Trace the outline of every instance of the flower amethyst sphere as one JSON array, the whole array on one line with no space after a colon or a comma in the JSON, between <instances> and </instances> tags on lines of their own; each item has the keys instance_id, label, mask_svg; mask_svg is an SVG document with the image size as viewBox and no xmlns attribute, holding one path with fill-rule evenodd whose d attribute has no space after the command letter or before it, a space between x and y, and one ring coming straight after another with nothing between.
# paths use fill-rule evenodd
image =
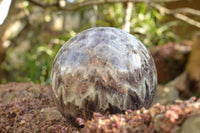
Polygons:
<instances>
[{"instance_id":1,"label":"flower amethyst sphere","mask_svg":"<svg viewBox=\"0 0 200 133\"><path fill-rule=\"evenodd\" d=\"M104 114L105 112L116 113L121 113L128 109L136 110L142 107L148 108L152 102L156 90L157 80L157 74L154 62L149 52L141 42L134 36L120 29L108 27L98 27L89 29L82 32L73 37L62 46L57 55L54 62L51 74L51 85L54 99L57 102L58 108L62 115L69 121L74 121L79 117L86 119L91 119L93 112L99 112Z\"/></svg>"}]
</instances>

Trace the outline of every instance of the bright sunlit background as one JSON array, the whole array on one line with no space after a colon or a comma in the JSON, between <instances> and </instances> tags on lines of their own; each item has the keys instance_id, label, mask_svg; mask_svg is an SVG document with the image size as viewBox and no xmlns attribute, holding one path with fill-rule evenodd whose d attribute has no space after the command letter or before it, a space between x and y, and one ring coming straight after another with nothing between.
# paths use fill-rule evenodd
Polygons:
<instances>
[{"instance_id":1,"label":"bright sunlit background","mask_svg":"<svg viewBox=\"0 0 200 133\"><path fill-rule=\"evenodd\" d=\"M0 25L3 23L8 13L11 2L11 0L3 0L0 5Z\"/></svg>"}]
</instances>

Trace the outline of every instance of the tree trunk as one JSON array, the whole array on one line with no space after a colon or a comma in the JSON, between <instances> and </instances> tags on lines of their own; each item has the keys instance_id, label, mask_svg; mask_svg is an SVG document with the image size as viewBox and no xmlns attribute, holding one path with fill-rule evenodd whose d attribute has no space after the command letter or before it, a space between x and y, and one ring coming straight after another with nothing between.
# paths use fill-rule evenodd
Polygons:
<instances>
[{"instance_id":1,"label":"tree trunk","mask_svg":"<svg viewBox=\"0 0 200 133\"><path fill-rule=\"evenodd\" d=\"M5 40L6 42L7 38L4 34L6 30L9 26L11 23L11 19L12 15L15 11L15 5L14 7L16 0L12 0L11 3L9 11L7 16L5 20L1 26L0 24L0 65L3 59L4 49L3 44Z\"/></svg>"},{"instance_id":2,"label":"tree trunk","mask_svg":"<svg viewBox=\"0 0 200 133\"><path fill-rule=\"evenodd\" d=\"M198 91L200 95L200 32L199 32L197 33L193 36L192 42L193 42L192 46L192 50L190 56L186 67L186 71L188 74L191 80L197 83Z\"/></svg>"},{"instance_id":3,"label":"tree trunk","mask_svg":"<svg viewBox=\"0 0 200 133\"><path fill-rule=\"evenodd\" d=\"M128 31L126 32L130 32L130 23L132 10L133 6L133 2L128 2L124 4L125 6L126 11L125 12L124 22L123 26L123 30Z\"/></svg>"},{"instance_id":4,"label":"tree trunk","mask_svg":"<svg viewBox=\"0 0 200 133\"><path fill-rule=\"evenodd\" d=\"M200 32L194 35L192 41L192 49L190 53L190 55L188 61L186 65L186 68L184 72L175 79L167 84L169 85L167 86L172 86L179 90L180 94L181 92L182 97L187 97L192 95L196 93L196 94L200 94Z\"/></svg>"}]
</instances>

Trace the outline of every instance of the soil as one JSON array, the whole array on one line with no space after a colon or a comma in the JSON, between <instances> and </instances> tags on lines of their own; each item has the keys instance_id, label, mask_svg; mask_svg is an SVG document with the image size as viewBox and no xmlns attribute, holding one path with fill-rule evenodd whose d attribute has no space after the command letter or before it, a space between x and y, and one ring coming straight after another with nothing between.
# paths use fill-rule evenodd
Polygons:
<instances>
[{"instance_id":1,"label":"soil","mask_svg":"<svg viewBox=\"0 0 200 133\"><path fill-rule=\"evenodd\" d=\"M51 98L50 91L50 87L48 86L36 85L28 82L26 83L12 83L5 85L0 85L0 132L3 133L7 133L16 132L14 133L20 132L18 133L25 132L35 132L33 133L42 132L75 132L77 128L75 128L70 125L66 124L67 123L63 118L59 112L57 111L56 106L52 100Z\"/></svg>"},{"instance_id":2,"label":"soil","mask_svg":"<svg viewBox=\"0 0 200 133\"><path fill-rule=\"evenodd\" d=\"M144 132L149 133L168 132L172 133L181 132L186 129L188 124L183 124L191 117L200 118L200 100L193 97L188 100L184 101L180 100L176 100L174 104L162 105L158 103L154 105L148 110L143 108L135 111L127 110L125 114L121 114L111 115L107 114L103 115L94 112L92 120L83 121L85 120L79 118L76 120L80 123L80 127L84 127L78 129L74 127L63 118L57 109L55 104L52 99L50 93L50 87L48 86L37 85L27 82L25 83L11 83L4 85L0 85L0 133L31 133L29 132L37 133L54 133L56 132L61 133L84 132L92 133L99 132L97 133L104 132L108 133L117 132L121 133L124 132Z\"/></svg>"}]
</instances>

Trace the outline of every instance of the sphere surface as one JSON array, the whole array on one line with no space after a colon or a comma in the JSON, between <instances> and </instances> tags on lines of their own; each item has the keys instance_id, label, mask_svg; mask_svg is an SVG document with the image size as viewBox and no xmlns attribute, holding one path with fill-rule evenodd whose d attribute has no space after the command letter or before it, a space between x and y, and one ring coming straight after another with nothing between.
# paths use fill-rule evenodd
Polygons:
<instances>
[{"instance_id":1,"label":"sphere surface","mask_svg":"<svg viewBox=\"0 0 200 133\"><path fill-rule=\"evenodd\" d=\"M157 80L157 74L154 62L149 52L141 42L131 34L119 29L108 27L98 27L89 29L82 32L73 37L62 46L57 55L54 62L51 74L51 84L53 95L58 106L58 108L61 113L67 120L72 121L79 117L86 119L90 119L93 112L97 112L104 113L108 111L111 113L119 113L129 109L138 109L142 107L148 108L152 101L156 90Z\"/></svg>"}]
</instances>

